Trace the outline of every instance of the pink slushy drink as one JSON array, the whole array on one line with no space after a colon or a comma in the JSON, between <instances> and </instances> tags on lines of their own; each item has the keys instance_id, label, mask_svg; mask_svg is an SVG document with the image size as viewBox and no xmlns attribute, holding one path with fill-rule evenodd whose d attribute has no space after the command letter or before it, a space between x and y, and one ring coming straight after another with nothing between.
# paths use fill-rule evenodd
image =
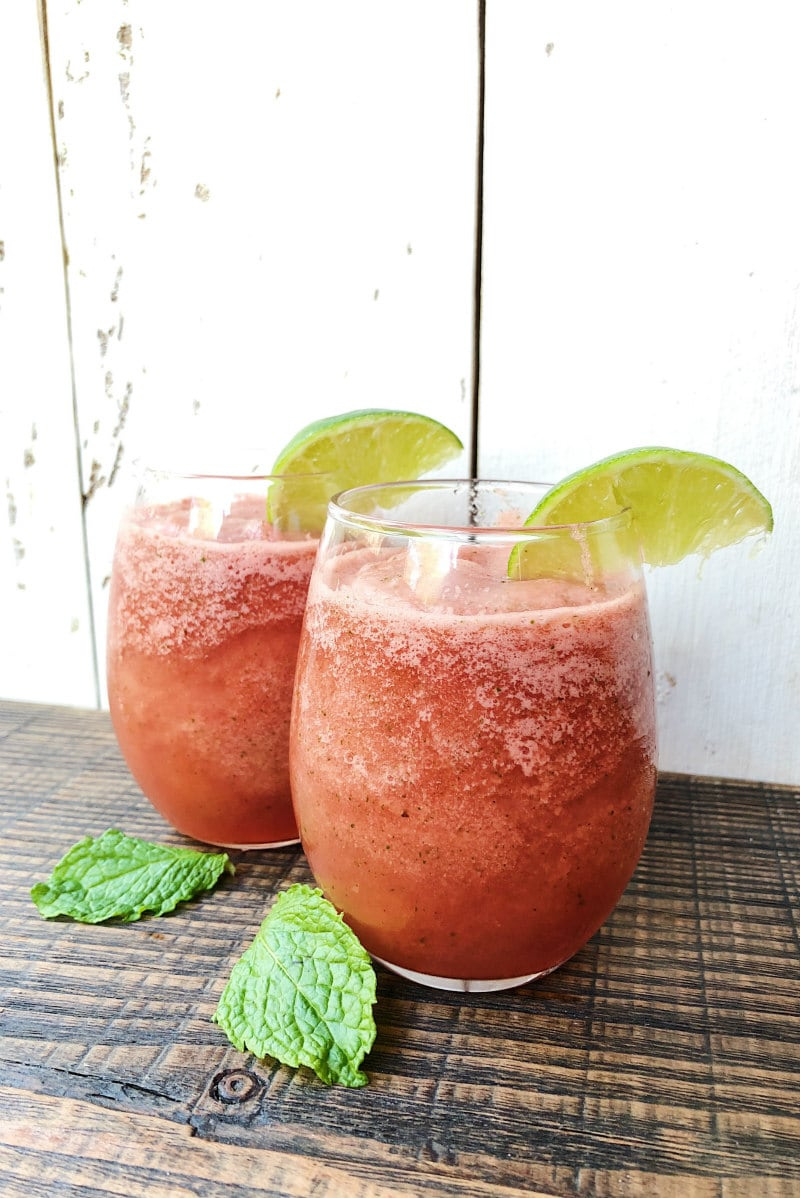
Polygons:
<instances>
[{"instance_id":1,"label":"pink slushy drink","mask_svg":"<svg viewBox=\"0 0 800 1198\"><path fill-rule=\"evenodd\" d=\"M165 819L184 834L215 845L252 847L296 841L297 831L290 798L288 770L289 717L297 648L316 539L279 532L266 521L264 494L244 494L229 504L221 517L193 500L133 507L124 517L118 535L111 581L108 638L108 691L112 721L124 758L141 789Z\"/></svg>"},{"instance_id":2,"label":"pink slushy drink","mask_svg":"<svg viewBox=\"0 0 800 1198\"><path fill-rule=\"evenodd\" d=\"M464 532L420 555L419 540L395 529L366 541L367 524L322 552L311 584L299 659L292 731L292 784L302 843L317 882L376 958L420 980L453 988L496 988L545 973L567 960L593 935L617 903L638 862L650 822L656 777L651 645L645 593L637 563L608 577L510 579L507 572L509 545Z\"/></svg>"}]
</instances>

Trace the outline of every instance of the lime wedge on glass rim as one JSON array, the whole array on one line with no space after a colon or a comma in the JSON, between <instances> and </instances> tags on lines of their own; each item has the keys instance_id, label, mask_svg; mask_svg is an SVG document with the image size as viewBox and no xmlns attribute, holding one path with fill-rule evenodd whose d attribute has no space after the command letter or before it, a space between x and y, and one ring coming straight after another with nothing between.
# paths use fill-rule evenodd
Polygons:
<instances>
[{"instance_id":1,"label":"lime wedge on glass rim","mask_svg":"<svg viewBox=\"0 0 800 1198\"><path fill-rule=\"evenodd\" d=\"M770 533L774 524L771 505L744 473L720 459L699 453L663 447L644 447L614 454L570 475L547 491L525 522L525 527L578 524L611 516L626 508L630 509L645 563L655 567L675 564L693 553L706 557L720 548L732 545L748 537ZM511 552L508 568L509 577L531 577L540 576L547 556L537 557L536 545L520 542Z\"/></svg>"},{"instance_id":2,"label":"lime wedge on glass rim","mask_svg":"<svg viewBox=\"0 0 800 1198\"><path fill-rule=\"evenodd\" d=\"M324 523L328 501L332 495L351 487L383 482L418 478L437 469L460 453L464 447L458 436L443 424L422 414L400 410L375 408L356 410L314 421L299 431L279 453L270 472L274 475L300 475L304 478L272 484L267 503L267 519L274 524L280 523L292 508L295 523L305 531L320 531Z\"/></svg>"}]
</instances>

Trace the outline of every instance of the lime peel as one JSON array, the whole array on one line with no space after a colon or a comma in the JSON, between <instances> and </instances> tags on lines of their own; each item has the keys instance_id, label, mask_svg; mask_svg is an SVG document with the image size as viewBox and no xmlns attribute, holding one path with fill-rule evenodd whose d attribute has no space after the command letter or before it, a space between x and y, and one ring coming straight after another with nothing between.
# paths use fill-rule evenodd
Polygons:
<instances>
[{"instance_id":1,"label":"lime peel","mask_svg":"<svg viewBox=\"0 0 800 1198\"><path fill-rule=\"evenodd\" d=\"M525 527L588 523L629 508L641 546L643 561L652 566L673 565L693 553L708 557L711 553L755 535L766 535L773 530L773 513L769 502L744 473L722 459L691 451L654 446L637 448L617 453L569 475L546 493L526 521ZM509 558L509 576L526 577L541 573L540 565L533 566L533 555L524 543L517 544Z\"/></svg>"},{"instance_id":2,"label":"lime peel","mask_svg":"<svg viewBox=\"0 0 800 1198\"><path fill-rule=\"evenodd\" d=\"M351 411L314 421L300 430L278 454L271 471L276 476L307 476L302 482L294 477L273 483L268 499L267 517L272 524L291 520L291 509L301 512L301 526L308 531L320 531L324 522L328 501L332 495L355 486L417 478L436 470L463 451L463 443L453 431L440 422L422 414L396 409L369 408Z\"/></svg>"}]
</instances>

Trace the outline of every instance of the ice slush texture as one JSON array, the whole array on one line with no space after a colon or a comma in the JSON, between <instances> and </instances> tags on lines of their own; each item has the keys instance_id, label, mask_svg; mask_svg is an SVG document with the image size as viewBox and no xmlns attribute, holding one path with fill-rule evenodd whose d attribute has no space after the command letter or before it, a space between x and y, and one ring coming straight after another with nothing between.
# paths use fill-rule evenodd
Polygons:
<instances>
[{"instance_id":1,"label":"ice slush texture","mask_svg":"<svg viewBox=\"0 0 800 1198\"><path fill-rule=\"evenodd\" d=\"M597 589L549 579L510 582L504 575L504 558L466 549L424 594L414 588L404 553L347 552L331 559L312 585L300 654L292 736L292 782L303 844L316 879L372 953L401 967L446 978L502 979L543 972L563 962L591 937L616 904L639 859L649 825L655 782L655 736L650 632L643 586L619 581Z\"/></svg>"},{"instance_id":2,"label":"ice slush texture","mask_svg":"<svg viewBox=\"0 0 800 1198\"><path fill-rule=\"evenodd\" d=\"M289 840L297 835L289 794L288 741L293 675L304 606L316 542L310 539L276 540L262 519L263 499L243 500L210 538L192 527L188 506L134 510L121 526L116 547L109 605L108 666L109 702L113 723L124 757L144 793L173 826L199 840L230 847Z\"/></svg>"}]
</instances>

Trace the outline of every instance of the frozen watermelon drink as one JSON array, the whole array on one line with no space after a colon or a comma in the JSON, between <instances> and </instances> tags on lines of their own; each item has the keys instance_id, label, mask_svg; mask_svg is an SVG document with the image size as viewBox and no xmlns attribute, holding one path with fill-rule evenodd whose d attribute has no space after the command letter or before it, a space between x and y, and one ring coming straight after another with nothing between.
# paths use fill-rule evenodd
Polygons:
<instances>
[{"instance_id":1,"label":"frozen watermelon drink","mask_svg":"<svg viewBox=\"0 0 800 1198\"><path fill-rule=\"evenodd\" d=\"M437 481L357 488L332 501L308 599L295 688L291 740L291 781L301 840L315 878L373 956L400 974L443 989L488 990L513 986L551 971L581 948L613 910L637 865L649 827L656 779L655 719L650 636L639 543L627 509L598 520L546 528L522 526L544 489L531 484Z\"/></svg>"},{"instance_id":2,"label":"frozen watermelon drink","mask_svg":"<svg viewBox=\"0 0 800 1198\"><path fill-rule=\"evenodd\" d=\"M294 491L303 492L306 479L260 475L184 475L145 469L136 503L125 513L119 529L111 577L107 662L109 703L114 729L126 762L145 795L170 824L187 835L212 844L245 848L273 846L297 841L297 831L289 793L288 762L289 717L297 649L310 572L319 538L303 528L302 503L294 504Z\"/></svg>"},{"instance_id":3,"label":"frozen watermelon drink","mask_svg":"<svg viewBox=\"0 0 800 1198\"><path fill-rule=\"evenodd\" d=\"M376 482L400 469L410 478L436 469L463 449L460 439L444 425L421 414L389 409L366 409L323 418L301 429L278 454L267 474L251 464L235 473L175 473L145 469L136 502L121 521L112 571L108 637L108 693L113 723L124 757L146 796L176 829L199 840L230 847L270 847L297 841L297 830L289 792L288 737L295 662L310 573L330 495L347 487Z\"/></svg>"}]
</instances>

